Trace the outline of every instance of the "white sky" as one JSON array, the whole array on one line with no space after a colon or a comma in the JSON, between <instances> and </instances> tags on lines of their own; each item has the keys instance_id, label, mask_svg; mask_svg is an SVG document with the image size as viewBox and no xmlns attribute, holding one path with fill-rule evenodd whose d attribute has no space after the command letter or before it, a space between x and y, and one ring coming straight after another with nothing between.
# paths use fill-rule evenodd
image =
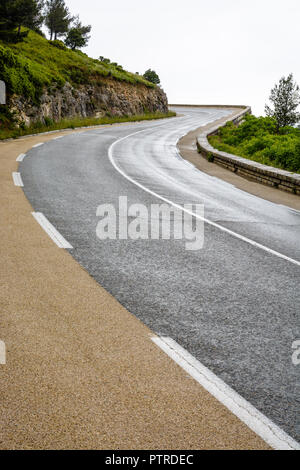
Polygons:
<instances>
[{"instance_id":1,"label":"white sky","mask_svg":"<svg viewBox=\"0 0 300 470\"><path fill-rule=\"evenodd\" d=\"M246 104L252 106L254 114L263 114L265 103L274 84L283 76L292 72L296 81L300 84L299 36L300 22L300 0L118 0L65 0L72 14L79 14L83 23L92 25L91 39L88 47L82 51L97 59L101 55L117 62L130 71L143 73L147 68L152 68L159 74L162 85L168 96L170 103L213 104Z\"/></svg>"}]
</instances>

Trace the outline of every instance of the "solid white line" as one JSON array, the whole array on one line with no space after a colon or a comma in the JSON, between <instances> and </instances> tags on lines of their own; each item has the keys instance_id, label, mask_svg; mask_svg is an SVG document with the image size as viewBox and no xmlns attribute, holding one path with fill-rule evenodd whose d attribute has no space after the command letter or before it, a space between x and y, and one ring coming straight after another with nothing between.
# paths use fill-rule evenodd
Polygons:
<instances>
[{"instance_id":1,"label":"solid white line","mask_svg":"<svg viewBox=\"0 0 300 470\"><path fill-rule=\"evenodd\" d=\"M22 180L21 176L19 172L13 172L12 175L15 186L23 187L24 186Z\"/></svg>"},{"instance_id":2,"label":"solid white line","mask_svg":"<svg viewBox=\"0 0 300 470\"><path fill-rule=\"evenodd\" d=\"M73 248L72 246L56 229L48 220L42 213L36 212L32 212L32 215L41 226L44 230L49 236L56 244L59 248L71 249Z\"/></svg>"},{"instance_id":3,"label":"solid white line","mask_svg":"<svg viewBox=\"0 0 300 470\"><path fill-rule=\"evenodd\" d=\"M22 162L23 160L26 156L27 155L23 153L19 155L16 160L18 162Z\"/></svg>"},{"instance_id":4,"label":"solid white line","mask_svg":"<svg viewBox=\"0 0 300 470\"><path fill-rule=\"evenodd\" d=\"M31 148L36 148L41 146L45 144L43 143L39 143L35 145Z\"/></svg>"},{"instance_id":5,"label":"solid white line","mask_svg":"<svg viewBox=\"0 0 300 470\"><path fill-rule=\"evenodd\" d=\"M145 191L154 196L180 210L187 213L224 232L249 244L287 261L296 265L300 267L300 261L291 258L281 253L271 249L263 245L233 231L212 221L193 212L181 206L149 189L126 174L115 162L113 158L113 150L116 145L121 142L133 136L146 131L150 130L149 128L128 135L117 140L109 147L108 154L110 160L115 169L123 176L128 180Z\"/></svg>"},{"instance_id":6,"label":"solid white line","mask_svg":"<svg viewBox=\"0 0 300 470\"><path fill-rule=\"evenodd\" d=\"M246 400L220 379L212 372L172 339L167 337L151 337L152 341L166 353L171 358L187 372L203 387L251 429L273 448L277 450L300 450L300 444L298 443L252 405Z\"/></svg>"}]
</instances>

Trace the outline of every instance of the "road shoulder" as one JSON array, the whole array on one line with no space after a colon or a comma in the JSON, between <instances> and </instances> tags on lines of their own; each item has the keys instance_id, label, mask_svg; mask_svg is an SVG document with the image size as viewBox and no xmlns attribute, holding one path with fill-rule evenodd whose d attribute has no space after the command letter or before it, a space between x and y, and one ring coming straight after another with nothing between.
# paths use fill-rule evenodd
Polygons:
<instances>
[{"instance_id":1,"label":"road shoulder","mask_svg":"<svg viewBox=\"0 0 300 470\"><path fill-rule=\"evenodd\" d=\"M35 145L52 139L54 135L40 135L1 144L0 168L1 260L0 270L2 282L0 293L1 310L0 339L6 343L7 363L0 366L1 420L0 449L268 449L266 443L215 399L151 341L153 333L91 278L66 250L58 248L32 217L32 209L21 188L13 185L12 173L18 171L17 157ZM54 136L66 135L64 131Z\"/></svg>"},{"instance_id":2,"label":"road shoulder","mask_svg":"<svg viewBox=\"0 0 300 470\"><path fill-rule=\"evenodd\" d=\"M216 177L225 181L244 191L274 203L287 206L296 210L300 210L300 197L247 179L232 172L212 162L208 162L203 156L198 153L196 145L196 139L200 133L228 120L228 115L226 117L207 125L208 126L201 127L189 133L178 141L178 148L182 157L193 164L197 168L208 175ZM240 110L235 110L232 115L233 118Z\"/></svg>"}]
</instances>

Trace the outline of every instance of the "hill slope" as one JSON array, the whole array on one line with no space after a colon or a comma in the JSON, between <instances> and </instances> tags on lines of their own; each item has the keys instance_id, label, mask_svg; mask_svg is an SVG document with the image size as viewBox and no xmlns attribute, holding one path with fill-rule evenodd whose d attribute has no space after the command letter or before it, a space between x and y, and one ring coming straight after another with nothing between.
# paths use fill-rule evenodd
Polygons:
<instances>
[{"instance_id":1,"label":"hill slope","mask_svg":"<svg viewBox=\"0 0 300 470\"><path fill-rule=\"evenodd\" d=\"M15 44L8 44L0 41L0 79L6 81L8 96L8 109L14 113L18 124L22 126L28 126L37 121L44 122L48 120L58 121L64 118L95 116L122 116L157 112L164 113L168 111L167 97L160 88L147 81L141 76L126 71L116 64L108 64L99 60L90 58L80 51L73 51L65 47L61 41L50 41L31 31L25 41ZM2 113L6 114L7 122L12 120L12 115L2 108Z\"/></svg>"}]
</instances>

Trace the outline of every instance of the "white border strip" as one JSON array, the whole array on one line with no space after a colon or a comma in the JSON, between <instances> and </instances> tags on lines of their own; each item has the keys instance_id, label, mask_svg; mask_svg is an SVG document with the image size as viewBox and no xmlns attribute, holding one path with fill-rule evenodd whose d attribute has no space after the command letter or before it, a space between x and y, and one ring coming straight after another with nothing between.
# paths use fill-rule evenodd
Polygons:
<instances>
[{"instance_id":1,"label":"white border strip","mask_svg":"<svg viewBox=\"0 0 300 470\"><path fill-rule=\"evenodd\" d=\"M12 174L14 185L15 183L15 186L23 187L24 186L23 183L21 176L19 172L13 172Z\"/></svg>"},{"instance_id":2,"label":"white border strip","mask_svg":"<svg viewBox=\"0 0 300 470\"><path fill-rule=\"evenodd\" d=\"M128 135L117 140L109 147L108 152L109 159L114 167L121 175L134 184L150 194L156 197L172 206L177 208L184 212L185 212L222 231L249 244L287 261L296 265L300 267L300 261L291 258L283 254L278 252L233 231L210 220L197 214L190 211L184 207L179 205L168 199L160 195L149 189L126 174L115 162L113 156L113 150L116 145L121 142L133 136L143 132L148 131L156 128L148 128Z\"/></svg>"},{"instance_id":3,"label":"white border strip","mask_svg":"<svg viewBox=\"0 0 300 470\"><path fill-rule=\"evenodd\" d=\"M213 396L224 405L245 424L268 444L273 448L277 450L300 450L300 444L298 443L236 392L196 359L188 352L172 339L167 337L156 337L151 338L154 343L159 347L171 358L188 373Z\"/></svg>"},{"instance_id":4,"label":"white border strip","mask_svg":"<svg viewBox=\"0 0 300 470\"><path fill-rule=\"evenodd\" d=\"M33 216L40 225L49 236L56 244L59 248L72 249L73 249L72 245L64 238L48 220L42 213L38 212L32 212Z\"/></svg>"},{"instance_id":5,"label":"white border strip","mask_svg":"<svg viewBox=\"0 0 300 470\"><path fill-rule=\"evenodd\" d=\"M16 159L17 162L22 162L23 160L26 156L27 155L23 153L19 155Z\"/></svg>"}]
</instances>

